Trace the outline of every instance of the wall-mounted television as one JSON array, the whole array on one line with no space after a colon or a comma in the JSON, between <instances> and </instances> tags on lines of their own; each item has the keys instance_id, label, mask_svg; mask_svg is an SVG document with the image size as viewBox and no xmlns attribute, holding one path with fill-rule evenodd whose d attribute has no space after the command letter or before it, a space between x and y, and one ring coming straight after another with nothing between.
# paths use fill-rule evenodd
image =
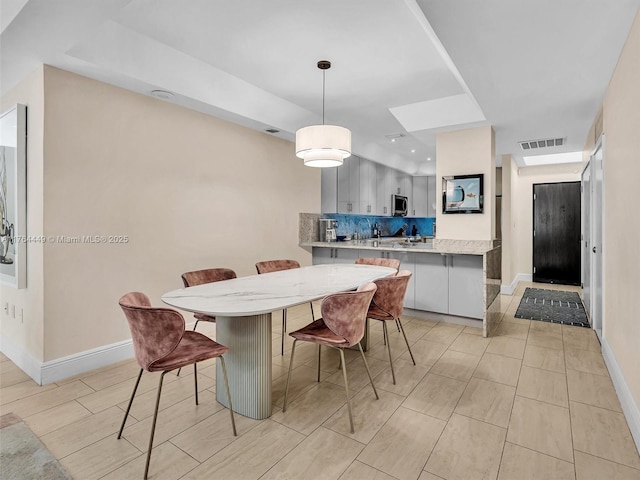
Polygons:
<instances>
[{"instance_id":1,"label":"wall-mounted television","mask_svg":"<svg viewBox=\"0 0 640 480\"><path fill-rule=\"evenodd\" d=\"M442 177L442 210L444 214L477 213L483 213L483 174L476 174L474 175L464 175L446 176Z\"/></svg>"}]
</instances>

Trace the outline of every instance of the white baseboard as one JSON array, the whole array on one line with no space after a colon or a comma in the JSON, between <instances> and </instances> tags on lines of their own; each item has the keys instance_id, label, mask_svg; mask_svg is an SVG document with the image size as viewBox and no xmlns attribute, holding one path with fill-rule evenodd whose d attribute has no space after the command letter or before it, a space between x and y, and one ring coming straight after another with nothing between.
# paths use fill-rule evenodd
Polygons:
<instances>
[{"instance_id":1,"label":"white baseboard","mask_svg":"<svg viewBox=\"0 0 640 480\"><path fill-rule=\"evenodd\" d=\"M40 385L44 385L122 361L130 359L134 357L133 345L131 339L103 346L50 361L44 362L36 359L22 347L16 345L3 335L0 339L0 351L36 382ZM195 322L185 324L187 330L192 329Z\"/></svg>"},{"instance_id":2,"label":"white baseboard","mask_svg":"<svg viewBox=\"0 0 640 480\"><path fill-rule=\"evenodd\" d=\"M100 347L47 362L43 362L35 358L22 347L18 346L3 335L0 339L0 350L4 354L39 385L45 385L82 373L98 368L129 359L134 357L132 341L128 340Z\"/></svg>"},{"instance_id":3,"label":"white baseboard","mask_svg":"<svg viewBox=\"0 0 640 480\"><path fill-rule=\"evenodd\" d=\"M18 346L14 343L5 335L0 336L0 351L5 355L17 366L36 382L40 385L42 385L41 376L41 369L42 361L35 358L23 348Z\"/></svg>"},{"instance_id":4,"label":"white baseboard","mask_svg":"<svg viewBox=\"0 0 640 480\"><path fill-rule=\"evenodd\" d=\"M132 341L128 340L103 346L43 363L41 366L41 384L44 385L51 383L79 374L125 360L133 358L134 355Z\"/></svg>"},{"instance_id":5,"label":"white baseboard","mask_svg":"<svg viewBox=\"0 0 640 480\"><path fill-rule=\"evenodd\" d=\"M509 286L502 283L500 293L507 295L512 295L514 291L515 291L517 287L519 282L532 282L532 274L518 273Z\"/></svg>"},{"instance_id":6,"label":"white baseboard","mask_svg":"<svg viewBox=\"0 0 640 480\"><path fill-rule=\"evenodd\" d=\"M623 411L637 448L640 454L640 409L629 389L618 363L613 352L606 339L602 338L602 353Z\"/></svg>"}]
</instances>

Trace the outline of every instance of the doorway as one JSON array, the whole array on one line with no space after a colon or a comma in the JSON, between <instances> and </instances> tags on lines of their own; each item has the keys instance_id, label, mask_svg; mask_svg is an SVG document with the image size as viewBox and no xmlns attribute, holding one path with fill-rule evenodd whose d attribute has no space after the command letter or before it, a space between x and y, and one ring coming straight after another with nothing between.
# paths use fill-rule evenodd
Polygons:
<instances>
[{"instance_id":1,"label":"doorway","mask_svg":"<svg viewBox=\"0 0 640 480\"><path fill-rule=\"evenodd\" d=\"M581 271L581 245L580 241L581 225L581 202L580 181L572 182L533 184L533 282L572 285L580 285Z\"/></svg>"},{"instance_id":2,"label":"doorway","mask_svg":"<svg viewBox=\"0 0 640 480\"><path fill-rule=\"evenodd\" d=\"M590 314L593 327L600 339L602 339L603 327L603 300L604 296L603 273L604 250L603 245L603 227L604 219L602 206L604 197L604 134L598 142L591 156L590 161L591 170L590 175L591 192L590 197L590 237L591 243L590 280Z\"/></svg>"}]
</instances>

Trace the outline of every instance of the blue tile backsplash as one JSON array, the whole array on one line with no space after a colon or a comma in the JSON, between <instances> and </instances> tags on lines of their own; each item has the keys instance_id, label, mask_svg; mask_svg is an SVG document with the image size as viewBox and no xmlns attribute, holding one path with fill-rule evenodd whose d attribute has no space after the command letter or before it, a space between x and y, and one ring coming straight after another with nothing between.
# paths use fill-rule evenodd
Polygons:
<instances>
[{"instance_id":1,"label":"blue tile backsplash","mask_svg":"<svg viewBox=\"0 0 640 480\"><path fill-rule=\"evenodd\" d=\"M424 236L433 236L433 229L436 219L433 217L397 217L351 214L327 214L322 215L323 217L337 220L337 235L351 236L356 232L360 235L367 238L372 236L372 228L375 223L381 229L380 236L393 236L403 225L407 225L405 236L410 236L415 225L417 234Z\"/></svg>"}]
</instances>

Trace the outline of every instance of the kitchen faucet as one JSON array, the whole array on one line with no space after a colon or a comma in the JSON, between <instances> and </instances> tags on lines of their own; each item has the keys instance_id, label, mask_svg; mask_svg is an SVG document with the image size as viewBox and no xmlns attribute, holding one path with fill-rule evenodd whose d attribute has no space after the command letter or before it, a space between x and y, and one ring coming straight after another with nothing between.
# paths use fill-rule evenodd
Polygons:
<instances>
[{"instance_id":1,"label":"kitchen faucet","mask_svg":"<svg viewBox=\"0 0 640 480\"><path fill-rule=\"evenodd\" d=\"M358 239L360 239L369 238L369 237L371 233L371 229L372 227L370 222L367 217L362 217L358 222L356 230L356 234L358 235ZM368 235L367 233L363 234L359 233L361 232L360 227L361 223L364 219L367 223L368 227Z\"/></svg>"}]
</instances>

